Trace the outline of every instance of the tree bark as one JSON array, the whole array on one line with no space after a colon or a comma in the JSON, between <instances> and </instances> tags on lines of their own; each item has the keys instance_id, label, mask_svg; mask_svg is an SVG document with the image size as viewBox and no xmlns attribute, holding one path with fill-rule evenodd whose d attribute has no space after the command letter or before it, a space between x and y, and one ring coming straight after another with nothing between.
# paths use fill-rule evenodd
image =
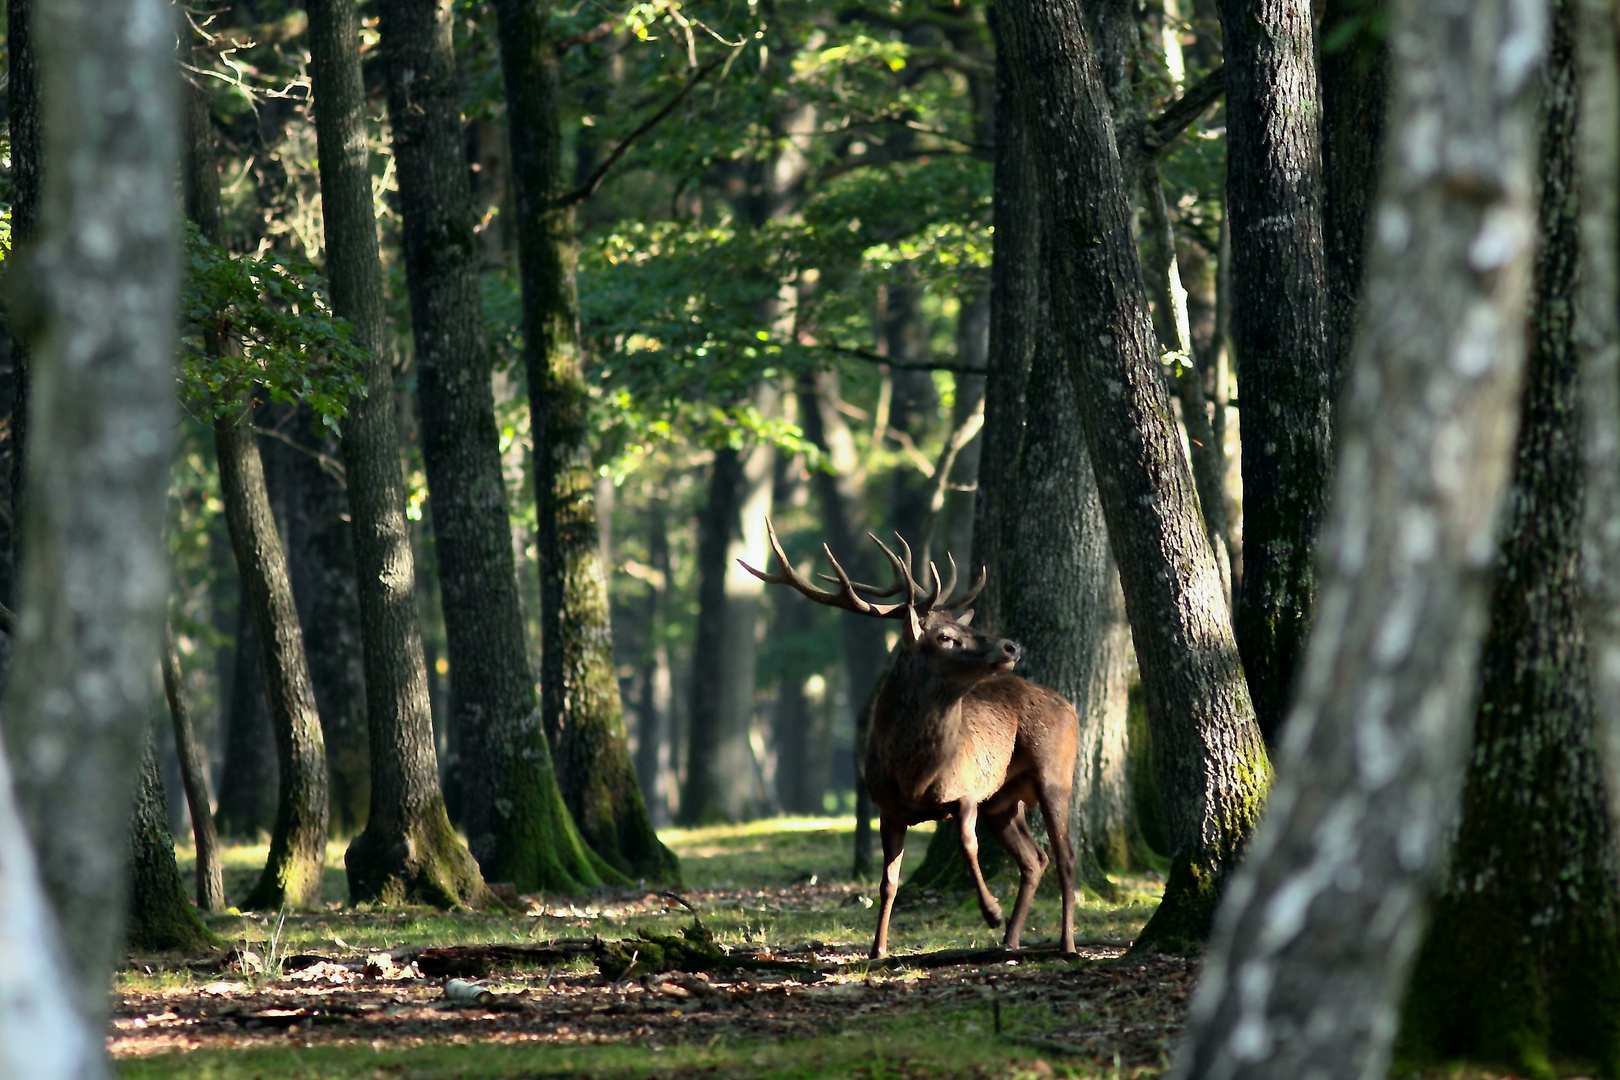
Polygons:
<instances>
[{"instance_id":1,"label":"tree bark","mask_svg":"<svg viewBox=\"0 0 1620 1080\"><path fill-rule=\"evenodd\" d=\"M122 938L129 817L145 731L152 712L168 576L162 532L172 431L178 220L173 191L177 106L171 25L165 0L130 0L117 4L48 4L34 12L47 177L36 245L29 258L15 315L35 358L24 533L33 558L23 582L14 666L5 689L4 732L21 817L31 837L68 956L68 986L82 1021L99 1041L107 1003L107 981ZM95 1045L66 1071L79 1037L68 1032L68 1045L49 1071L58 1075L105 1076ZM19 918L25 918L28 887L19 880ZM8 980L8 1005L19 1007L17 982ZM5 872L26 875L26 857ZM38 993L39 972L32 972L28 994Z\"/></svg>"},{"instance_id":2,"label":"tree bark","mask_svg":"<svg viewBox=\"0 0 1620 1080\"><path fill-rule=\"evenodd\" d=\"M362 375L369 394L352 402L343 429L343 449L355 545L371 768L371 796L366 829L352 842L345 857L352 901L419 901L443 907L483 902L488 894L475 862L451 829L438 777L420 629L414 594L414 560L408 531L389 361L383 349L385 314L381 268L368 165L365 103L359 56L359 22L354 0L310 0L307 9L327 262L335 313L354 324L356 340L370 351Z\"/></svg>"},{"instance_id":3,"label":"tree bark","mask_svg":"<svg viewBox=\"0 0 1620 1080\"><path fill-rule=\"evenodd\" d=\"M43 158L40 93L33 21L34 0L9 0L7 7L7 123L10 139L11 167L11 238L14 259L23 257L36 238L41 211L41 182ZM5 598L16 609L22 558L22 503L25 484L29 410L31 357L25 329L14 299L5 301L12 348L12 390L8 435L10 443L10 516L5 549L0 556L8 562L12 586Z\"/></svg>"},{"instance_id":4,"label":"tree bark","mask_svg":"<svg viewBox=\"0 0 1620 1080\"><path fill-rule=\"evenodd\" d=\"M362 644L360 637L356 569L348 499L340 463L342 451L339 437L317 419L311 406L275 405L259 410L276 436L258 440L272 500L281 521L293 594L306 639L321 644L306 654L325 745L329 782L330 832L334 838L353 837L366 825L370 782Z\"/></svg>"},{"instance_id":5,"label":"tree bark","mask_svg":"<svg viewBox=\"0 0 1620 1080\"><path fill-rule=\"evenodd\" d=\"M572 210L552 202L563 192L558 87L560 61L549 35L550 4L497 0L495 5L507 98L522 289L524 338L535 460L537 508L537 552L541 576L541 717L554 754L565 801L588 844L616 871L632 877L676 881L680 871L674 855L658 840L645 807L631 758L612 656L606 577L599 558L586 392L580 353Z\"/></svg>"},{"instance_id":6,"label":"tree bark","mask_svg":"<svg viewBox=\"0 0 1620 1080\"><path fill-rule=\"evenodd\" d=\"M259 648L245 597L238 597L233 672L223 714L224 749L215 822L222 836L253 839L262 831L267 835L274 826L278 796L275 739L264 692Z\"/></svg>"},{"instance_id":7,"label":"tree bark","mask_svg":"<svg viewBox=\"0 0 1620 1080\"><path fill-rule=\"evenodd\" d=\"M257 885L242 904L251 909L306 908L319 905L328 822L327 779L324 745L284 555L271 507L249 413L215 419L214 430L222 500L242 585L242 602L252 621L279 763L277 808L268 861Z\"/></svg>"},{"instance_id":8,"label":"tree bark","mask_svg":"<svg viewBox=\"0 0 1620 1080\"><path fill-rule=\"evenodd\" d=\"M134 952L201 951L216 943L189 899L176 863L173 838L167 826L167 800L158 767L155 742L149 730L141 757L140 775L128 842L131 846L129 874L130 901L126 946Z\"/></svg>"},{"instance_id":9,"label":"tree bark","mask_svg":"<svg viewBox=\"0 0 1620 1080\"><path fill-rule=\"evenodd\" d=\"M1322 175L1322 216L1327 292L1332 400L1336 400L1349 365L1360 301L1369 238L1368 223L1375 196L1383 147L1389 67L1387 37L1376 29L1386 12L1387 0L1326 0L1319 25Z\"/></svg>"},{"instance_id":10,"label":"tree bark","mask_svg":"<svg viewBox=\"0 0 1620 1080\"><path fill-rule=\"evenodd\" d=\"M524 891L575 891L602 882L562 800L543 733L520 607L479 289L479 271L468 170L461 149L460 95L447 6L436 0L393 0L379 6L404 229L404 252L411 302L423 454L428 476L436 558L461 760L477 780L464 786L463 820L471 849L488 879L513 883Z\"/></svg>"},{"instance_id":11,"label":"tree bark","mask_svg":"<svg viewBox=\"0 0 1620 1080\"><path fill-rule=\"evenodd\" d=\"M1576 169L1577 116L1582 88L1577 86L1574 0L1556 0L1541 110L1540 247L1536 261L1530 344L1511 489L1481 660L1482 684L1457 838L1408 987L1399 1052L1409 1062L1467 1059L1533 1075L1549 1075L1554 1061L1588 1061L1608 1075L1620 1068L1620 1034L1607 1019L1620 1013L1620 850L1608 811L1579 607L1582 496L1579 361L1574 344L1580 200Z\"/></svg>"},{"instance_id":12,"label":"tree bark","mask_svg":"<svg viewBox=\"0 0 1620 1080\"><path fill-rule=\"evenodd\" d=\"M1227 209L1233 254L1233 318L1239 396L1248 419L1266 434L1242 441L1244 572L1235 613L1236 635L1258 723L1269 746L1275 746L1308 634L1314 594L1313 557L1331 463L1331 413L1335 382L1329 346L1320 177L1319 114L1311 4L1306 0L1222 0L1228 137Z\"/></svg>"},{"instance_id":13,"label":"tree bark","mask_svg":"<svg viewBox=\"0 0 1620 1080\"><path fill-rule=\"evenodd\" d=\"M1347 385L1330 522L1323 536L1323 586L1307 664L1288 725L1270 810L1223 908L1173 1077L1357 1078L1383 1075L1409 961L1421 940L1428 887L1436 875L1462 781L1501 496L1507 485L1522 361L1533 229L1536 77L1545 46L1541 7L1493 0L1393 4L1391 145L1404 148L1386 163L1353 376Z\"/></svg>"},{"instance_id":14,"label":"tree bark","mask_svg":"<svg viewBox=\"0 0 1620 1080\"><path fill-rule=\"evenodd\" d=\"M162 674L193 830L196 853L196 899L198 907L210 913L221 913L226 907L217 831L209 798L207 764L193 725L184 690L183 675L171 625L165 627Z\"/></svg>"},{"instance_id":15,"label":"tree bark","mask_svg":"<svg viewBox=\"0 0 1620 1080\"><path fill-rule=\"evenodd\" d=\"M669 822L675 759L672 674L666 630L668 594L672 573L665 506L662 493L655 493L648 506L648 558L656 578L650 583L646 603L647 648L642 664L636 769L646 803L656 823Z\"/></svg>"},{"instance_id":16,"label":"tree bark","mask_svg":"<svg viewBox=\"0 0 1620 1080\"><path fill-rule=\"evenodd\" d=\"M1065 320L1054 328L1065 349L1130 620L1152 732L1154 754L1175 851L1164 898L1137 942L1137 949L1196 949L1208 930L1217 899L1259 816L1270 774L1227 616L1227 606L1162 377L1130 225L1130 209L1106 99L1078 2L1066 0L1042 6L1022 2L1001 9L1005 60L1012 62L1015 93L1031 139L1049 247L1043 256L1053 307Z\"/></svg>"},{"instance_id":17,"label":"tree bark","mask_svg":"<svg viewBox=\"0 0 1620 1080\"><path fill-rule=\"evenodd\" d=\"M102 1080L111 1076L100 1030L76 1011L73 995L71 962L42 882L29 836L25 832L14 802L8 764L0 754L0 894L7 898L0 906L0 1074L44 1080Z\"/></svg>"}]
</instances>

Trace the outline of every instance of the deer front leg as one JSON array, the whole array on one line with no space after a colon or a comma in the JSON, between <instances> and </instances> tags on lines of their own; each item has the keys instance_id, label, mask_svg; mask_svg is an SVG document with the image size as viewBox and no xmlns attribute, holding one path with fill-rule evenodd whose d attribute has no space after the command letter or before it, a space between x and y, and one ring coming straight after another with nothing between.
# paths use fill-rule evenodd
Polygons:
<instances>
[{"instance_id":1,"label":"deer front leg","mask_svg":"<svg viewBox=\"0 0 1620 1080\"><path fill-rule=\"evenodd\" d=\"M994 928L1001 926L1002 916L1000 905L990 891L983 876L978 859L978 845L976 833L976 825L978 806L974 801L964 799L958 802L957 818L962 848L977 892L981 912L988 926Z\"/></svg>"},{"instance_id":2,"label":"deer front leg","mask_svg":"<svg viewBox=\"0 0 1620 1080\"><path fill-rule=\"evenodd\" d=\"M880 835L884 857L883 875L880 887L880 902L878 922L874 941L870 955L871 959L879 959L887 955L887 938L891 913L899 881L907 825L883 815L880 819Z\"/></svg>"}]
</instances>

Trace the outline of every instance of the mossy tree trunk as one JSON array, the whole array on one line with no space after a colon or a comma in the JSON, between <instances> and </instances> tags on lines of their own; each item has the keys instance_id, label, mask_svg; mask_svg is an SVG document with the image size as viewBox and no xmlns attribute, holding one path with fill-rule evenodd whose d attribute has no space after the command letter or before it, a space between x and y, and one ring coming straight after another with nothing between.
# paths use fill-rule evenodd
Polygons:
<instances>
[{"instance_id":1,"label":"mossy tree trunk","mask_svg":"<svg viewBox=\"0 0 1620 1080\"><path fill-rule=\"evenodd\" d=\"M537 506L537 553L541 576L541 713L568 808L591 848L619 873L654 880L677 880L676 857L656 838L634 770L612 656L606 577L599 555L586 395L579 338L572 209L555 202L563 189L559 101L560 60L550 36L551 5L530 0L497 0L495 5L507 98L524 314L524 343L534 445Z\"/></svg>"},{"instance_id":2,"label":"mossy tree trunk","mask_svg":"<svg viewBox=\"0 0 1620 1080\"><path fill-rule=\"evenodd\" d=\"M221 493L242 585L242 602L252 618L279 764L277 808L267 864L243 906L258 909L301 908L319 905L328 824L327 779L324 745L283 550L275 524L249 412L215 419L214 429Z\"/></svg>"},{"instance_id":3,"label":"mossy tree trunk","mask_svg":"<svg viewBox=\"0 0 1620 1080\"><path fill-rule=\"evenodd\" d=\"M1207 934L1217 899L1261 812L1270 772L1232 634L1218 568L1199 512L1196 492L1177 433L1141 282L1125 182L1107 100L1079 2L1019 3L1001 7L1002 61L1012 63L1015 96L1029 132L1049 247L1043 255L1058 339L1063 341L1131 624L1175 852L1164 899L1137 941L1138 949L1195 950Z\"/></svg>"},{"instance_id":4,"label":"mossy tree trunk","mask_svg":"<svg viewBox=\"0 0 1620 1080\"><path fill-rule=\"evenodd\" d=\"M1582 495L1579 370L1575 333L1580 201L1575 162L1579 99L1575 55L1575 0L1556 0L1542 107L1541 228L1529 355L1508 515L1502 535L1488 632L1480 661L1483 681L1455 846L1408 989L1398 1053L1412 1062L1466 1059L1534 1076L1554 1076L1553 1062L1585 1062L1612 1076L1620 1067L1620 846L1607 809L1579 607Z\"/></svg>"},{"instance_id":5,"label":"mossy tree trunk","mask_svg":"<svg viewBox=\"0 0 1620 1080\"><path fill-rule=\"evenodd\" d=\"M128 841L131 846L129 877L130 903L126 934L127 948L137 952L187 951L192 953L206 949L216 941L189 900L175 860L173 836L168 831L166 797L157 761L155 741L149 731L141 757L140 775Z\"/></svg>"},{"instance_id":6,"label":"mossy tree trunk","mask_svg":"<svg viewBox=\"0 0 1620 1080\"><path fill-rule=\"evenodd\" d=\"M479 287L479 268L467 166L461 148L460 96L447 6L435 0L389 0L379 6L403 218L405 259L411 302L423 455L427 470L438 573L460 755L471 781L464 786L464 820L470 847L488 879L512 883L524 891L578 891L602 880L564 804L541 725L520 607Z\"/></svg>"},{"instance_id":7,"label":"mossy tree trunk","mask_svg":"<svg viewBox=\"0 0 1620 1080\"><path fill-rule=\"evenodd\" d=\"M282 530L294 599L307 641L319 642L320 647L305 651L325 744L329 782L330 832L333 838L351 837L365 827L370 782L362 644L360 637L356 569L348 500L341 465L341 443L337 434L318 420L310 405L260 405L259 424L275 434L258 440L271 496Z\"/></svg>"},{"instance_id":8,"label":"mossy tree trunk","mask_svg":"<svg viewBox=\"0 0 1620 1080\"><path fill-rule=\"evenodd\" d=\"M17 318L34 358L23 532L31 558L22 584L15 661L4 692L4 733L20 816L32 842L66 958L66 988L93 1040L86 1050L80 1032L64 1026L54 963L24 978L5 958L9 999L0 1014L58 1020L30 1036L41 1043L61 1038L26 1076L106 1076L101 1040L113 960L121 945L128 885L124 858L143 742L156 702L155 681L169 581L162 532L173 432L179 221L173 185L179 115L169 5L165 0L129 0L116 4L42 4L33 10L45 152L42 212L25 280L11 270ZM15 931L31 906L28 860L9 843L7 879L6 929ZM7 1037L5 1053L28 1053Z\"/></svg>"},{"instance_id":9,"label":"mossy tree trunk","mask_svg":"<svg viewBox=\"0 0 1620 1080\"><path fill-rule=\"evenodd\" d=\"M1232 250L1232 309L1237 381L1244 417L1262 436L1242 440L1243 510L1243 575L1235 612L1235 631L1258 723L1269 745L1275 746L1307 640L1314 596L1314 550L1331 463L1331 418L1335 383L1328 338L1328 313L1323 244L1318 101L1312 7L1309 0L1223 0L1221 8L1227 91L1227 208Z\"/></svg>"},{"instance_id":10,"label":"mossy tree trunk","mask_svg":"<svg viewBox=\"0 0 1620 1080\"><path fill-rule=\"evenodd\" d=\"M1390 112L1390 144L1404 149L1386 159L1359 338L1343 403L1330 517L1322 539L1322 584L1309 653L1289 719L1268 814L1224 903L1172 1077L1294 1080L1303 1076L1356 1078L1385 1075L1401 995L1462 786L1502 495L1508 487L1525 337L1534 218L1535 100L1544 39L1539 8L1501 0L1405 0L1392 6L1391 55L1399 57ZM1497 951L1504 943L1492 939L1469 947ZM1502 238L1499 246L1481 247L1481 235Z\"/></svg>"},{"instance_id":11,"label":"mossy tree trunk","mask_svg":"<svg viewBox=\"0 0 1620 1080\"><path fill-rule=\"evenodd\" d=\"M419 621L414 592L415 578L392 394L392 371L385 351L385 313L382 274L370 178L358 16L354 0L312 0L306 5L329 280L335 312L355 325L356 339L370 351L362 375L369 394L353 401L343 427L343 450L355 545L371 771L371 795L366 828L349 846L346 863L352 901L418 901L444 907L484 902L488 894L476 863L450 826L438 777Z\"/></svg>"}]
</instances>

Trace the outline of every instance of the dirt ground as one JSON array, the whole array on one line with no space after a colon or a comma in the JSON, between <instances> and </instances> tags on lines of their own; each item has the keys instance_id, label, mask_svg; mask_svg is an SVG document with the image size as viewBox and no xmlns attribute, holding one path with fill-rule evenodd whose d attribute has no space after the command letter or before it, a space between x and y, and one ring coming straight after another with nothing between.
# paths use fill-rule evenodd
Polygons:
<instances>
[{"instance_id":1,"label":"dirt ground","mask_svg":"<svg viewBox=\"0 0 1620 1080\"><path fill-rule=\"evenodd\" d=\"M924 955L917 963L883 967L864 962L873 917L868 885L824 879L812 867L841 862L842 822L824 828L715 830L675 836L691 887L681 892L733 960L751 963L754 969L602 976L589 950L592 939L632 939L640 929L670 934L692 924L693 915L672 898L644 891L557 902L526 896L522 916L334 909L317 915L227 917L215 929L235 947L213 958L133 957L115 987L109 1047L126 1078L673 1076L1153 1076L1163 1070L1196 973L1192 962L1178 958L1124 959L1125 943L1152 905L1138 888L1113 906L1095 900L1081 907L1081 957L980 953L966 963L941 964L938 949L986 949L995 937L960 898L926 897L896 916L896 952ZM1034 942L1056 926L1056 897L1042 897L1031 925ZM770 879L763 886L735 884L745 874Z\"/></svg>"}]
</instances>

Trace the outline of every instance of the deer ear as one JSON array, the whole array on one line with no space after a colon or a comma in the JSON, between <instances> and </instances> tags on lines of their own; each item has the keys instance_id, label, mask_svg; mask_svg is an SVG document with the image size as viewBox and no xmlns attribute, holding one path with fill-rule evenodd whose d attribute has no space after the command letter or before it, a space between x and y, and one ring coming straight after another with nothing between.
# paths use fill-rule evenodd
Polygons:
<instances>
[{"instance_id":1,"label":"deer ear","mask_svg":"<svg viewBox=\"0 0 1620 1080\"><path fill-rule=\"evenodd\" d=\"M915 607L910 604L906 604L906 616L904 622L904 643L908 648L916 646L923 636L923 627Z\"/></svg>"},{"instance_id":2,"label":"deer ear","mask_svg":"<svg viewBox=\"0 0 1620 1080\"><path fill-rule=\"evenodd\" d=\"M968 610L955 617L955 621L962 626L967 626L971 624L974 613L973 608Z\"/></svg>"}]
</instances>

